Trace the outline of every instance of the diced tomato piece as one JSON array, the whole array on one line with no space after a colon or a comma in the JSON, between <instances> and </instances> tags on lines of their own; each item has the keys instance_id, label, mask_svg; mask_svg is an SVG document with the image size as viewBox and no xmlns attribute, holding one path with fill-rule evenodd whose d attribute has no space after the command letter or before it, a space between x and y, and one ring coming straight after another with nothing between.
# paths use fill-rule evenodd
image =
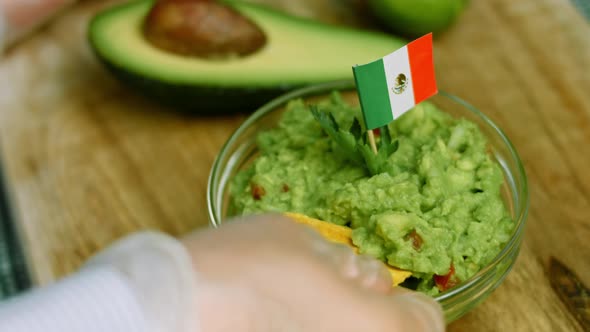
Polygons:
<instances>
[{"instance_id":1,"label":"diced tomato piece","mask_svg":"<svg viewBox=\"0 0 590 332\"><path fill-rule=\"evenodd\" d=\"M265 190L262 186L252 183L251 186L251 190L252 196L255 200L259 200L266 194Z\"/></svg>"},{"instance_id":2,"label":"diced tomato piece","mask_svg":"<svg viewBox=\"0 0 590 332\"><path fill-rule=\"evenodd\" d=\"M449 272L445 275L444 276L436 275L434 277L434 281L439 290L444 291L453 287L457 285L459 282L455 275L455 269L453 264L451 264Z\"/></svg>"},{"instance_id":3,"label":"diced tomato piece","mask_svg":"<svg viewBox=\"0 0 590 332\"><path fill-rule=\"evenodd\" d=\"M377 128L373 129L373 134L375 137L379 137L381 133L380 132L380 128Z\"/></svg>"},{"instance_id":4,"label":"diced tomato piece","mask_svg":"<svg viewBox=\"0 0 590 332\"><path fill-rule=\"evenodd\" d=\"M413 229L405 238L411 240L413 248L418 251L419 250L420 250L423 244L423 240L421 236L417 233L415 229Z\"/></svg>"}]
</instances>

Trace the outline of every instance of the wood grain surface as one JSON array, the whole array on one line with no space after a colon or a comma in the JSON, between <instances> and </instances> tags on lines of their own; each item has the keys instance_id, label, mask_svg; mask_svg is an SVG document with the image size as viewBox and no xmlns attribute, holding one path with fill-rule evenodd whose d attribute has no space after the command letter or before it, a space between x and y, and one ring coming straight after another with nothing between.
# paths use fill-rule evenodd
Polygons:
<instances>
[{"instance_id":1,"label":"wood grain surface","mask_svg":"<svg viewBox=\"0 0 590 332\"><path fill-rule=\"evenodd\" d=\"M10 51L0 63L0 151L17 209L17 217L37 284L46 284L75 270L90 255L122 235L141 229L154 228L177 236L207 224L205 193L208 173L215 155L228 136L243 121L243 116L198 118L183 116L152 104L131 92L105 72L90 52L85 40L86 24L91 14L111 2L86 1L66 12L51 24ZM502 127L512 140L524 161L529 179L531 207L521 254L513 270L504 283L486 302L449 327L449 331L579 331L583 330L550 286L547 270L550 255L557 257L576 273L587 286L590 281L590 27L567 0L473 0L457 24L435 40L437 75L440 87L469 101L487 114ZM362 1L269 1L276 6L296 14L338 24L362 25Z\"/></svg>"}]
</instances>

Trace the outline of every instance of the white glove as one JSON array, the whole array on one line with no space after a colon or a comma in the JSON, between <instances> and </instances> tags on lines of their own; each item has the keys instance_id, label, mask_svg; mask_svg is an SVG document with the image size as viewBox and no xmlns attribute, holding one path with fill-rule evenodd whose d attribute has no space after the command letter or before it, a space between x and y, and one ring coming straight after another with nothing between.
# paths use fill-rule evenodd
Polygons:
<instances>
[{"instance_id":1,"label":"white glove","mask_svg":"<svg viewBox=\"0 0 590 332\"><path fill-rule=\"evenodd\" d=\"M444 323L440 307L429 297L398 288L391 289L391 277L382 264L370 258L356 255L348 247L328 243L311 229L277 215L245 218L226 223L223 227L196 232L180 241L158 233L142 233L125 238L91 259L80 272L46 288L42 288L0 304L0 331L23 332L233 332L355 332L360 331L383 332L444 332Z\"/></svg>"},{"instance_id":2,"label":"white glove","mask_svg":"<svg viewBox=\"0 0 590 332\"><path fill-rule=\"evenodd\" d=\"M121 241L89 261L85 269L109 267L124 277L139 305L149 332L274 332L278 331L301 332L355 332L360 331L383 332L440 332L445 330L442 312L437 303L425 295L391 287L391 277L383 264L367 256L358 256L347 246L328 243L312 229L279 215L266 215L237 219L226 223L218 229L201 230L187 236L180 242L166 236L152 233L136 235Z\"/></svg>"},{"instance_id":3,"label":"white glove","mask_svg":"<svg viewBox=\"0 0 590 332\"><path fill-rule=\"evenodd\" d=\"M198 321L195 315L195 284L197 280L192 264L191 258L183 245L174 238L158 233L142 232L120 240L93 258L79 272L46 287L38 288L16 297L0 302L0 331L21 332L167 332L198 332Z\"/></svg>"},{"instance_id":4,"label":"white glove","mask_svg":"<svg viewBox=\"0 0 590 332\"><path fill-rule=\"evenodd\" d=\"M198 323L194 316L195 299L198 295L196 289L197 277L192 265L191 258L180 242L168 236L159 233L143 232L119 241L98 255L90 259L82 271L108 268L115 271L124 278L125 282L130 288L136 299L150 332L198 332Z\"/></svg>"},{"instance_id":5,"label":"white glove","mask_svg":"<svg viewBox=\"0 0 590 332\"><path fill-rule=\"evenodd\" d=\"M397 288L391 290L391 278L383 264L370 258L356 255L349 247L328 243L311 229L278 215L252 217L227 223L218 229L197 232L183 240L191 256L199 275L197 306L198 319L203 332L269 332L282 331L305 332L355 332L360 331L383 332L415 332L422 331L437 332L444 331L444 323L441 309L435 301L424 295Z\"/></svg>"}]
</instances>

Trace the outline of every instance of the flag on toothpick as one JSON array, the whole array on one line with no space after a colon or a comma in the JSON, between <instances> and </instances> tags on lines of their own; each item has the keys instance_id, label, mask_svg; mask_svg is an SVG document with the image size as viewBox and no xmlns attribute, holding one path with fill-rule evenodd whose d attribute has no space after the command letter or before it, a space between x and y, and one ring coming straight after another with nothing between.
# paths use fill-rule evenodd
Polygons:
<instances>
[{"instance_id":1,"label":"flag on toothpick","mask_svg":"<svg viewBox=\"0 0 590 332\"><path fill-rule=\"evenodd\" d=\"M366 127L370 130L386 125L422 101L434 95L438 92L435 79L433 57L432 34L427 34L390 54L380 59L367 64L354 66L353 71Z\"/></svg>"}]
</instances>

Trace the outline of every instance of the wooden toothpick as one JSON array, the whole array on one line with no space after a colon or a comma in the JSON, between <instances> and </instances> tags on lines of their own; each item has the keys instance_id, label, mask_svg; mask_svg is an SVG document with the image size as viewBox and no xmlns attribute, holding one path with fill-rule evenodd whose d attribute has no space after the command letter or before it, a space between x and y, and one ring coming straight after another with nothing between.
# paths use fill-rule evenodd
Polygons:
<instances>
[{"instance_id":1,"label":"wooden toothpick","mask_svg":"<svg viewBox=\"0 0 590 332\"><path fill-rule=\"evenodd\" d=\"M367 133L369 141L370 146L372 150L375 154L378 154L373 130L368 130Z\"/></svg>"}]
</instances>

